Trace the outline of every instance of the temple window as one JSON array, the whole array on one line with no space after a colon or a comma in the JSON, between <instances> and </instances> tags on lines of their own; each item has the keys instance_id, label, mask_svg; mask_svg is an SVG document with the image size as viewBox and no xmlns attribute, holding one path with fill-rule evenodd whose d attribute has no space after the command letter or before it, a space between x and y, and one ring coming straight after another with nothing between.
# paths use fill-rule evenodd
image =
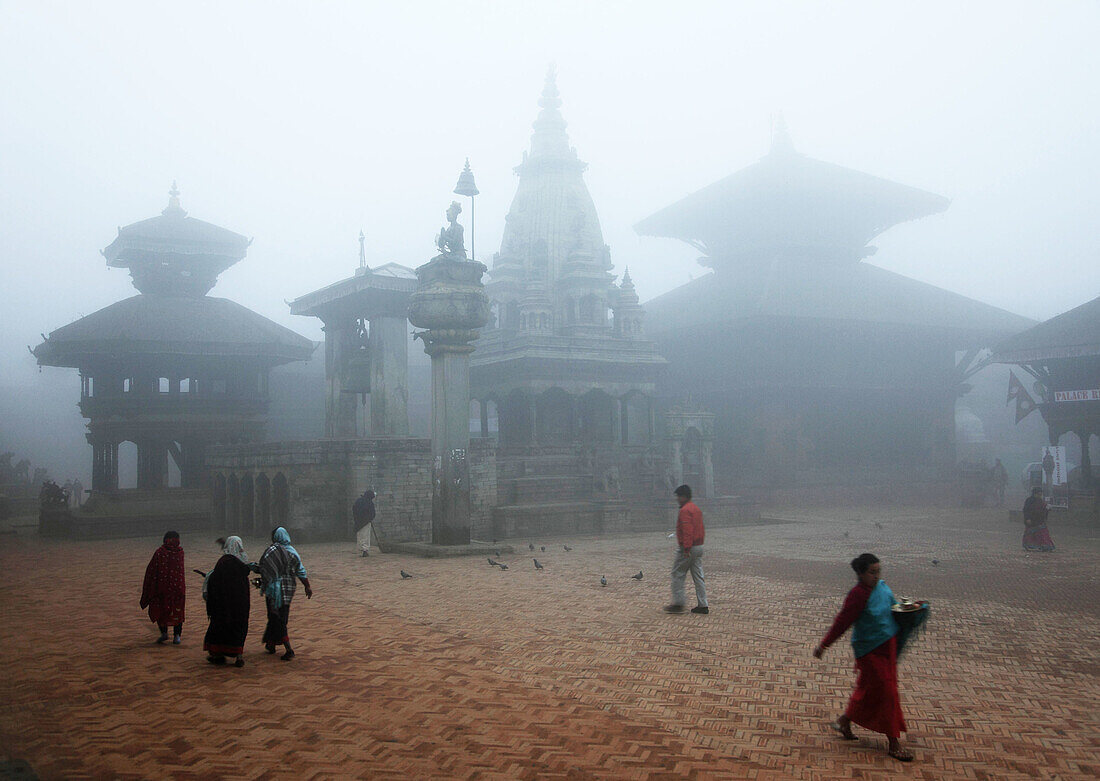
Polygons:
<instances>
[{"instance_id":1,"label":"temple window","mask_svg":"<svg viewBox=\"0 0 1100 781\"><path fill-rule=\"evenodd\" d=\"M133 382L132 378L124 378L122 382L122 389L123 393L128 393L132 392Z\"/></svg>"},{"instance_id":2,"label":"temple window","mask_svg":"<svg viewBox=\"0 0 1100 781\"><path fill-rule=\"evenodd\" d=\"M94 378L90 376L85 376L83 379L83 386L82 391L84 396L89 398L94 396Z\"/></svg>"},{"instance_id":3,"label":"temple window","mask_svg":"<svg viewBox=\"0 0 1100 781\"><path fill-rule=\"evenodd\" d=\"M170 392L170 380L166 377L159 377L157 381L157 389L159 393L165 394Z\"/></svg>"},{"instance_id":4,"label":"temple window","mask_svg":"<svg viewBox=\"0 0 1100 781\"><path fill-rule=\"evenodd\" d=\"M191 393L191 378L184 378L179 381L179 393Z\"/></svg>"}]
</instances>

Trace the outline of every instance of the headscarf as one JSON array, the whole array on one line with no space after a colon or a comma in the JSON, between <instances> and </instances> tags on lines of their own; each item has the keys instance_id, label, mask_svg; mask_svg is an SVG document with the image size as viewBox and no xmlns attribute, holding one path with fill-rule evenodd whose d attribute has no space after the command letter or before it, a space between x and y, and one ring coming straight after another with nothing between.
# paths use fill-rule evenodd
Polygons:
<instances>
[{"instance_id":1,"label":"headscarf","mask_svg":"<svg viewBox=\"0 0 1100 781\"><path fill-rule=\"evenodd\" d=\"M223 553L234 557L246 564L250 563L246 555L241 538L237 536L231 536L225 539L223 546Z\"/></svg>"},{"instance_id":2,"label":"headscarf","mask_svg":"<svg viewBox=\"0 0 1100 781\"><path fill-rule=\"evenodd\" d=\"M223 541L222 548L223 555L228 555L237 559L247 566L251 564L246 555L241 538L237 536L230 536ZM207 601L209 590L209 583L211 575L213 574L214 567L204 577L202 589L202 598Z\"/></svg>"}]
</instances>

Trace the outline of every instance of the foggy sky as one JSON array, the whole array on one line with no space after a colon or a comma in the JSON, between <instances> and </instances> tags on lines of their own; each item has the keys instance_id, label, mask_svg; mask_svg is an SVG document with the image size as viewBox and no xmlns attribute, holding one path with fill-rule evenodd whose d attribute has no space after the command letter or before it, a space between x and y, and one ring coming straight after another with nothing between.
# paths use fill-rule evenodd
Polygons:
<instances>
[{"instance_id":1,"label":"foggy sky","mask_svg":"<svg viewBox=\"0 0 1100 781\"><path fill-rule=\"evenodd\" d=\"M426 262L464 158L469 155L479 186L476 233L479 258L490 264L516 184L512 171L527 147L547 64L555 61L570 139L590 168L586 175L618 273L628 264L643 301L704 273L693 250L675 241L636 237L631 226L643 216L756 160L767 151L770 121L782 110L799 152L946 195L953 202L945 214L900 226L879 237L874 264L1042 320L1100 294L1100 162L1096 82L1100 67L1100 11L1096 3L768 3L454 2L441 3L0 3L0 386L31 383L36 364L25 348L61 325L134 293L125 270L107 270L99 251L114 239L116 228L160 213L175 178L189 214L255 238L247 258L222 276L212 295L231 298L311 338L320 339L319 322L290 316L283 302L349 275L356 264L360 227L367 233L369 264Z\"/></svg>"}]
</instances>

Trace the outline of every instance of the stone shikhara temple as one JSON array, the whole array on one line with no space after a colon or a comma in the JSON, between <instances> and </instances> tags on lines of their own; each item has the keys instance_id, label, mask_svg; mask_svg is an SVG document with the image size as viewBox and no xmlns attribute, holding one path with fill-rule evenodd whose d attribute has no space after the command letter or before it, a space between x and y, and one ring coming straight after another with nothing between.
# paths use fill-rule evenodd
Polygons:
<instances>
[{"instance_id":1,"label":"stone shikhara temple","mask_svg":"<svg viewBox=\"0 0 1100 781\"><path fill-rule=\"evenodd\" d=\"M282 523L302 540L352 538L351 504L367 488L376 490L380 542L452 545L501 538L668 528L675 485L691 483L713 525L755 513L752 498L776 491L864 485L888 488L876 497L939 490L955 462L953 406L978 350L1033 325L1024 318L866 264L871 239L895 224L943 211L948 202L939 196L799 155L781 126L766 158L638 223L640 234L682 239L701 251L713 273L642 305L628 271L617 278L583 174L587 166L570 146L553 71L547 79L500 246L489 270L466 255L457 202L451 205L436 256L415 270L392 263L368 268L363 236L355 274L291 301L291 313L321 319L325 332L323 393L289 388L281 407L324 408L324 430L282 431L282 441L264 441L269 370L280 364L309 359L313 344L235 304L206 296L221 271L245 256L247 239L185 216L175 194L162 216L124 228L106 253L110 264L129 268L141 294L56 331L34 351L41 364L80 368L95 472L92 507L65 520L82 534L134 532L136 522L124 507L163 508L147 522L158 529L166 518L191 519L196 525L259 535ZM410 316L432 364L431 394L409 379ZM138 489L118 491L116 446L124 440L138 443ZM413 404L431 412L431 438L409 436ZM179 466L179 485L167 486L168 458Z\"/></svg>"}]
</instances>

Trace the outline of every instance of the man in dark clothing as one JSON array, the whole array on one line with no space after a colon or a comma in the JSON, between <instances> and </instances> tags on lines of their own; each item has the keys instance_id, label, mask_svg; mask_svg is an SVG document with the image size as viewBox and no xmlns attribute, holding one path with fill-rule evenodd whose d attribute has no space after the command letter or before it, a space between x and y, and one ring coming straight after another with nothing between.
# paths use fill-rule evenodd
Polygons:
<instances>
[{"instance_id":1,"label":"man in dark clothing","mask_svg":"<svg viewBox=\"0 0 1100 781\"><path fill-rule=\"evenodd\" d=\"M709 610L706 594L704 575L701 562L703 556L705 536L702 511L692 501L692 492L688 485L681 485L673 491L680 506L677 522L676 533L678 548L672 571L672 603L665 608L666 612L679 613L686 611L684 587L686 575L690 570L696 591L697 606L690 611L699 614L708 614Z\"/></svg>"},{"instance_id":2,"label":"man in dark clothing","mask_svg":"<svg viewBox=\"0 0 1100 781\"><path fill-rule=\"evenodd\" d=\"M369 557L370 539L373 528L373 521L376 515L374 500L377 494L369 488L355 502L352 509L357 537L357 541L362 557Z\"/></svg>"}]
</instances>

